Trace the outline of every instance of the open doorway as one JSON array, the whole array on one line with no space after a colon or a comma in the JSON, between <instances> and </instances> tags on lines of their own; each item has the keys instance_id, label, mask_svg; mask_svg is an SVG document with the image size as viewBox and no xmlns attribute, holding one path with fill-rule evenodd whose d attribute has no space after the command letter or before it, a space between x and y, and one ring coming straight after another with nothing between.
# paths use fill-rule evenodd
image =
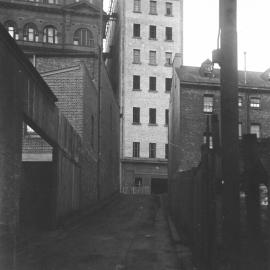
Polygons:
<instances>
[{"instance_id":1,"label":"open doorway","mask_svg":"<svg viewBox=\"0 0 270 270\"><path fill-rule=\"evenodd\" d=\"M152 178L151 181L151 194L161 194L168 193L168 179L158 178Z\"/></svg>"},{"instance_id":2,"label":"open doorway","mask_svg":"<svg viewBox=\"0 0 270 270\"><path fill-rule=\"evenodd\" d=\"M23 138L22 161L22 179L20 185L20 205L19 220L21 231L26 232L31 232L47 230L53 226L53 213L55 172L53 161L53 147L46 141L30 126L24 123L23 126Z\"/></svg>"}]
</instances>

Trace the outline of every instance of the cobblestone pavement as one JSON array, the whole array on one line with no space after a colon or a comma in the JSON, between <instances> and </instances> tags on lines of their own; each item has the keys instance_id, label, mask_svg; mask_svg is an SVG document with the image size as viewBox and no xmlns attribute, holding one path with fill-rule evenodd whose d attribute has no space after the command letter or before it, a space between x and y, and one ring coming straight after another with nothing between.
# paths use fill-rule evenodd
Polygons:
<instances>
[{"instance_id":1,"label":"cobblestone pavement","mask_svg":"<svg viewBox=\"0 0 270 270\"><path fill-rule=\"evenodd\" d=\"M149 196L135 196L121 195L119 199L115 200L109 205L97 213L89 216L75 226L49 233L29 242L18 250L17 261L17 270L130 270L174 270L179 269L177 256L171 239L167 221L160 203L159 197Z\"/></svg>"}]
</instances>

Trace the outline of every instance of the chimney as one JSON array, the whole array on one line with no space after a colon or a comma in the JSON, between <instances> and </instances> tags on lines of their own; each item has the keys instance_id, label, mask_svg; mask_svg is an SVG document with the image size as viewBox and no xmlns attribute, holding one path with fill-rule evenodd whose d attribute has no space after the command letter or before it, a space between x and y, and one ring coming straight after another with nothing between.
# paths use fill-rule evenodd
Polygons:
<instances>
[{"instance_id":1,"label":"chimney","mask_svg":"<svg viewBox=\"0 0 270 270\"><path fill-rule=\"evenodd\" d=\"M178 53L176 53L173 60L173 68L176 68L181 66L182 64L182 54Z\"/></svg>"}]
</instances>

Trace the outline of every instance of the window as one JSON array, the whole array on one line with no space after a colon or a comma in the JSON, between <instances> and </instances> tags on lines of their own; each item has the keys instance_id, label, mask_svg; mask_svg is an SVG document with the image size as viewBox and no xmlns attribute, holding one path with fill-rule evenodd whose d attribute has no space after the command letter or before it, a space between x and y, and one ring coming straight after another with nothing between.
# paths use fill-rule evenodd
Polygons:
<instances>
[{"instance_id":1,"label":"window","mask_svg":"<svg viewBox=\"0 0 270 270\"><path fill-rule=\"evenodd\" d=\"M4 25L6 29L12 38L16 39L17 41L19 38L19 36L17 30L17 26L15 22L11 21L7 21Z\"/></svg>"},{"instance_id":2,"label":"window","mask_svg":"<svg viewBox=\"0 0 270 270\"><path fill-rule=\"evenodd\" d=\"M135 187L139 187L142 186L142 177L135 177L134 184Z\"/></svg>"},{"instance_id":3,"label":"window","mask_svg":"<svg viewBox=\"0 0 270 270\"><path fill-rule=\"evenodd\" d=\"M134 0L134 12L141 12L141 1L139 0Z\"/></svg>"},{"instance_id":4,"label":"window","mask_svg":"<svg viewBox=\"0 0 270 270\"><path fill-rule=\"evenodd\" d=\"M213 149L213 138L211 134L212 133L204 133L203 139L203 143L208 145L209 149Z\"/></svg>"},{"instance_id":5,"label":"window","mask_svg":"<svg viewBox=\"0 0 270 270\"><path fill-rule=\"evenodd\" d=\"M140 62L141 64L140 59L140 50L136 49L134 49L133 52L133 63L139 64Z\"/></svg>"},{"instance_id":6,"label":"window","mask_svg":"<svg viewBox=\"0 0 270 270\"><path fill-rule=\"evenodd\" d=\"M167 92L171 91L172 79L170 78L166 78L165 81L165 91Z\"/></svg>"},{"instance_id":7,"label":"window","mask_svg":"<svg viewBox=\"0 0 270 270\"><path fill-rule=\"evenodd\" d=\"M29 23L25 25L23 31L23 38L25 41L38 42L39 35L38 32L36 25L32 23Z\"/></svg>"},{"instance_id":8,"label":"window","mask_svg":"<svg viewBox=\"0 0 270 270\"><path fill-rule=\"evenodd\" d=\"M251 124L250 129L250 133L252 134L256 134L257 138L257 139L261 137L261 128L260 124Z\"/></svg>"},{"instance_id":9,"label":"window","mask_svg":"<svg viewBox=\"0 0 270 270\"><path fill-rule=\"evenodd\" d=\"M238 96L238 107L242 107L243 105L243 97L242 96Z\"/></svg>"},{"instance_id":10,"label":"window","mask_svg":"<svg viewBox=\"0 0 270 270\"><path fill-rule=\"evenodd\" d=\"M140 24L133 24L133 37L140 37Z\"/></svg>"},{"instance_id":11,"label":"window","mask_svg":"<svg viewBox=\"0 0 270 270\"><path fill-rule=\"evenodd\" d=\"M208 113L212 113L213 111L213 96L211 95L204 95L203 100L203 112Z\"/></svg>"},{"instance_id":12,"label":"window","mask_svg":"<svg viewBox=\"0 0 270 270\"><path fill-rule=\"evenodd\" d=\"M168 159L168 154L169 150L168 152L169 148L168 150L168 144L165 144L165 159Z\"/></svg>"},{"instance_id":13,"label":"window","mask_svg":"<svg viewBox=\"0 0 270 270\"><path fill-rule=\"evenodd\" d=\"M256 97L250 97L250 107L253 108L260 108L260 98Z\"/></svg>"},{"instance_id":14,"label":"window","mask_svg":"<svg viewBox=\"0 0 270 270\"><path fill-rule=\"evenodd\" d=\"M81 28L77 30L76 30L75 34L74 32L73 43L75 45L91 47L94 47L94 40L93 35L91 31L85 28Z\"/></svg>"},{"instance_id":15,"label":"window","mask_svg":"<svg viewBox=\"0 0 270 270\"><path fill-rule=\"evenodd\" d=\"M169 111L167 108L165 111L165 125L167 126L169 122Z\"/></svg>"},{"instance_id":16,"label":"window","mask_svg":"<svg viewBox=\"0 0 270 270\"><path fill-rule=\"evenodd\" d=\"M149 124L156 124L156 109L154 108L150 108L149 111Z\"/></svg>"},{"instance_id":17,"label":"window","mask_svg":"<svg viewBox=\"0 0 270 270\"><path fill-rule=\"evenodd\" d=\"M149 64L152 65L156 65L156 51L150 51L149 54Z\"/></svg>"},{"instance_id":18,"label":"window","mask_svg":"<svg viewBox=\"0 0 270 270\"><path fill-rule=\"evenodd\" d=\"M156 158L156 143L149 143L149 158Z\"/></svg>"},{"instance_id":19,"label":"window","mask_svg":"<svg viewBox=\"0 0 270 270\"><path fill-rule=\"evenodd\" d=\"M165 65L167 66L171 66L172 64L172 53L170 52L166 52L165 55Z\"/></svg>"},{"instance_id":20,"label":"window","mask_svg":"<svg viewBox=\"0 0 270 270\"><path fill-rule=\"evenodd\" d=\"M166 2L166 16L172 16L172 3Z\"/></svg>"},{"instance_id":21,"label":"window","mask_svg":"<svg viewBox=\"0 0 270 270\"><path fill-rule=\"evenodd\" d=\"M58 43L57 30L54 26L46 26L43 31L43 42L52 44L56 44Z\"/></svg>"},{"instance_id":22,"label":"window","mask_svg":"<svg viewBox=\"0 0 270 270\"><path fill-rule=\"evenodd\" d=\"M133 75L133 90L140 90L140 76L136 75Z\"/></svg>"},{"instance_id":23,"label":"window","mask_svg":"<svg viewBox=\"0 0 270 270\"><path fill-rule=\"evenodd\" d=\"M138 107L133 107L133 124L139 124L140 122L140 108Z\"/></svg>"},{"instance_id":24,"label":"window","mask_svg":"<svg viewBox=\"0 0 270 270\"><path fill-rule=\"evenodd\" d=\"M156 77L149 77L149 90L152 91L156 91Z\"/></svg>"},{"instance_id":25,"label":"window","mask_svg":"<svg viewBox=\"0 0 270 270\"><path fill-rule=\"evenodd\" d=\"M140 142L133 142L133 157L140 157Z\"/></svg>"},{"instance_id":26,"label":"window","mask_svg":"<svg viewBox=\"0 0 270 270\"><path fill-rule=\"evenodd\" d=\"M156 39L156 27L157 26L151 25L149 27L149 38L152 39Z\"/></svg>"},{"instance_id":27,"label":"window","mask_svg":"<svg viewBox=\"0 0 270 270\"><path fill-rule=\"evenodd\" d=\"M166 27L165 30L165 37L166 41L172 41L172 27Z\"/></svg>"},{"instance_id":28,"label":"window","mask_svg":"<svg viewBox=\"0 0 270 270\"><path fill-rule=\"evenodd\" d=\"M238 124L238 134L240 140L242 137L242 124L240 121Z\"/></svg>"},{"instance_id":29,"label":"window","mask_svg":"<svg viewBox=\"0 0 270 270\"><path fill-rule=\"evenodd\" d=\"M150 14L155 15L157 14L157 2L155 1L150 1Z\"/></svg>"}]
</instances>

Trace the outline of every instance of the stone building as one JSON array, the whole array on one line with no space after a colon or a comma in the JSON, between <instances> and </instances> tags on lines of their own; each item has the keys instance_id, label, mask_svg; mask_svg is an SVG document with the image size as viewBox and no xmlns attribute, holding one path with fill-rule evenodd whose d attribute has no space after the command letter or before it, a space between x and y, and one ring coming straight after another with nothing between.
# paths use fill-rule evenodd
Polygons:
<instances>
[{"instance_id":1,"label":"stone building","mask_svg":"<svg viewBox=\"0 0 270 270\"><path fill-rule=\"evenodd\" d=\"M201 159L201 152L200 147L205 142L206 120L207 116L214 114L220 115L220 75L219 70L212 69L212 65L210 60L205 61L201 67L181 66L181 55L176 55L174 62L174 70L170 106L169 140L170 144L169 148L170 172L187 171L193 167L197 167ZM239 113L239 140L245 134L253 133L257 135L257 138L265 138L270 136L270 127L269 123L270 113L270 69L264 72L239 71L239 95L238 99ZM212 144L210 135L210 146Z\"/></svg>"},{"instance_id":2,"label":"stone building","mask_svg":"<svg viewBox=\"0 0 270 270\"><path fill-rule=\"evenodd\" d=\"M57 105L82 139L82 149L87 152L89 161L82 161L82 166L91 166L90 174L81 176L79 209L82 209L94 204L97 200L106 198L119 190L119 106L116 94L113 90L106 70L103 61L99 62L100 46L106 23L101 24L101 14L105 19L105 13L100 12L100 0L31 0L26 1L18 0L0 0L0 21L29 59L49 86L57 98ZM53 148L46 139L40 137L38 128L30 121L26 121L24 125L23 161L27 165L34 162L51 162L53 157ZM35 88L35 85L28 85L29 89ZM74 194L75 185L69 193Z\"/></svg>"},{"instance_id":3,"label":"stone building","mask_svg":"<svg viewBox=\"0 0 270 270\"><path fill-rule=\"evenodd\" d=\"M113 2L112 14L116 15L116 20L112 21L108 30L107 41L107 49L111 57L106 63L113 79L113 85L120 92L121 120L121 186L123 192L129 192L135 188L138 192L151 193L166 191L167 181L168 128L168 117L169 99L171 87L172 67L172 60L175 53L182 53L183 7L183 0L161 1L135 0L129 1L119 0Z\"/></svg>"}]
</instances>

